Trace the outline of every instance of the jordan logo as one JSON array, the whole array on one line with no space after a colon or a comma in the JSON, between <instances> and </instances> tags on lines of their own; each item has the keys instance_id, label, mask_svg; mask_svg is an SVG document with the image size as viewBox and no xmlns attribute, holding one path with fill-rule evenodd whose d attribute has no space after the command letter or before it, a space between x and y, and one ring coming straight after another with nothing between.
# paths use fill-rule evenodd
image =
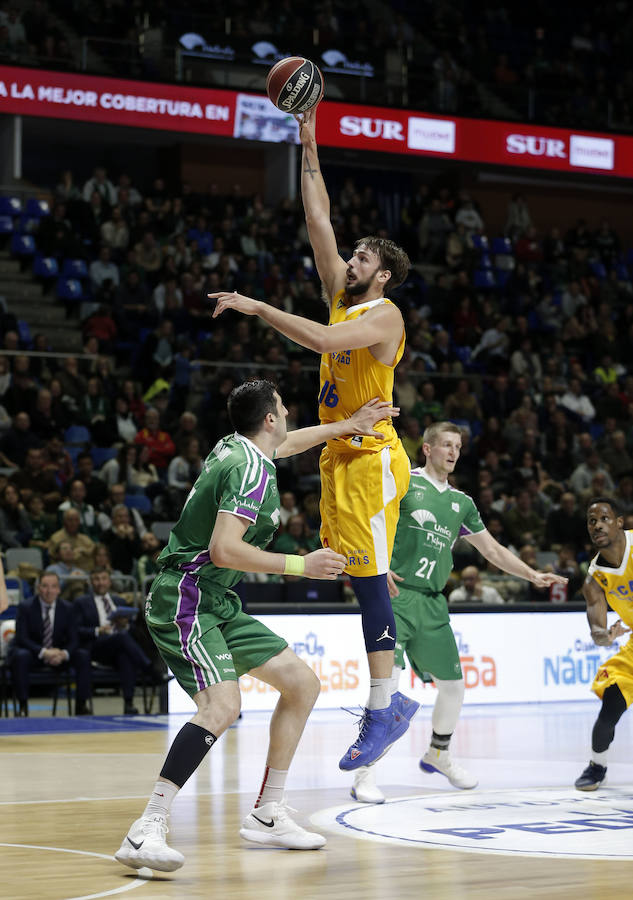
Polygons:
<instances>
[{"instance_id":1,"label":"jordan logo","mask_svg":"<svg viewBox=\"0 0 633 900\"><path fill-rule=\"evenodd\" d=\"M384 639L393 640L395 639L389 634L389 625L387 625L385 629L379 638L376 639L376 643Z\"/></svg>"}]
</instances>

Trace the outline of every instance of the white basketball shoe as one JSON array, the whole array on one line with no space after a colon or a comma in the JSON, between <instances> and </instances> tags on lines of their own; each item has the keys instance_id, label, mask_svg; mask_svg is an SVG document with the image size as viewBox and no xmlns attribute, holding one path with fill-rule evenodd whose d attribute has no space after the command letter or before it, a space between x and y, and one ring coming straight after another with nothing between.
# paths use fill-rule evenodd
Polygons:
<instances>
[{"instance_id":1,"label":"white basketball shoe","mask_svg":"<svg viewBox=\"0 0 633 900\"><path fill-rule=\"evenodd\" d=\"M166 839L168 829L165 816L155 815L150 817L143 817L135 821L130 828L119 849L115 855L115 859L123 864L135 869L146 867L154 870L168 872L176 870L184 864L185 858L180 852L168 846Z\"/></svg>"},{"instance_id":2,"label":"white basketball shoe","mask_svg":"<svg viewBox=\"0 0 633 900\"><path fill-rule=\"evenodd\" d=\"M292 819L288 813L296 811L283 802L272 802L253 808L244 820L240 829L240 836L245 840L274 847L290 849L307 850L319 849L325 845L326 839L319 834L307 831Z\"/></svg>"},{"instance_id":3,"label":"white basketball shoe","mask_svg":"<svg viewBox=\"0 0 633 900\"><path fill-rule=\"evenodd\" d=\"M354 782L350 792L353 799L361 803L379 804L385 802L385 797L381 790L377 787L373 767L364 766L356 770L354 774Z\"/></svg>"},{"instance_id":4,"label":"white basketball shoe","mask_svg":"<svg viewBox=\"0 0 633 900\"><path fill-rule=\"evenodd\" d=\"M421 770L431 773L439 773L445 776L454 787L465 790L475 788L479 781L465 769L451 758L448 750L443 750L433 747L429 748L419 763Z\"/></svg>"}]
</instances>

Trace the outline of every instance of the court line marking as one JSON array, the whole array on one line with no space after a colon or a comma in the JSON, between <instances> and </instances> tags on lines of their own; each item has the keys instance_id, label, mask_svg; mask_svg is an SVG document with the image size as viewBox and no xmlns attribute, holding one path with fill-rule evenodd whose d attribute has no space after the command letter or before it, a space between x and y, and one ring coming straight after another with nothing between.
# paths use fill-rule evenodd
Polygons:
<instances>
[{"instance_id":1,"label":"court line marking","mask_svg":"<svg viewBox=\"0 0 633 900\"><path fill-rule=\"evenodd\" d=\"M83 855L115 861L113 856L90 851L84 851L66 848L14 843L0 843L0 847L42 850L54 852L69 853L79 855ZM142 886L147 883L147 879L137 875L135 880L130 883L120 887L97 893L69 898L65 898L65 900L95 900L98 898L110 896L126 892Z\"/></svg>"}]
</instances>

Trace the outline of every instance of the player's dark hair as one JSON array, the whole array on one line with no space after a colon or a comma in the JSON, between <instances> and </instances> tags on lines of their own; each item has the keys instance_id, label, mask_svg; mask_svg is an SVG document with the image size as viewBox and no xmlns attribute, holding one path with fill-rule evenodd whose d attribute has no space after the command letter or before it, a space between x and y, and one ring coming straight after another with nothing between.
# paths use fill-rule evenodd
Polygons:
<instances>
[{"instance_id":1,"label":"player's dark hair","mask_svg":"<svg viewBox=\"0 0 633 900\"><path fill-rule=\"evenodd\" d=\"M605 504L610 506L616 517L621 517L622 513L618 501L612 497L602 496L598 496L593 498L588 502L586 510L587 514L592 505L599 504Z\"/></svg>"},{"instance_id":2,"label":"player's dark hair","mask_svg":"<svg viewBox=\"0 0 633 900\"><path fill-rule=\"evenodd\" d=\"M267 380L254 380L242 384L234 388L229 395L227 406L229 418L232 426L237 432L246 436L252 436L259 431L265 418L269 413L277 414L277 405L275 397L276 388L274 384Z\"/></svg>"},{"instance_id":3,"label":"player's dark hair","mask_svg":"<svg viewBox=\"0 0 633 900\"><path fill-rule=\"evenodd\" d=\"M403 283L407 276L410 266L410 261L406 252L392 241L388 239L375 236L369 236L357 240L355 244L355 250L362 245L373 252L379 257L382 269L391 271L391 276L384 286L385 292L389 289L393 290Z\"/></svg>"}]
</instances>

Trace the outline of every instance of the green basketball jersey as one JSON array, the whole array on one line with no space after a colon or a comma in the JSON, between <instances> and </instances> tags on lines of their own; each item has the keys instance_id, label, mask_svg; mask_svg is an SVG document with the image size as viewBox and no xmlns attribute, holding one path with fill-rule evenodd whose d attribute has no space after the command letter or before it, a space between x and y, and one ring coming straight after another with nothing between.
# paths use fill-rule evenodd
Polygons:
<instances>
[{"instance_id":1,"label":"green basketball jersey","mask_svg":"<svg viewBox=\"0 0 633 900\"><path fill-rule=\"evenodd\" d=\"M404 579L403 586L427 593L439 593L444 588L453 566L452 548L459 535L480 533L486 529L472 498L447 484L440 484L426 475L422 468L414 468L411 473L409 488L400 505L400 513L390 568Z\"/></svg>"},{"instance_id":2,"label":"green basketball jersey","mask_svg":"<svg viewBox=\"0 0 633 900\"><path fill-rule=\"evenodd\" d=\"M231 588L240 581L244 573L233 569L216 567L210 560L208 546L218 516L227 511L244 519L250 524L242 540L261 549L265 548L277 530L280 517L275 465L247 438L236 433L220 440L206 459L201 472L188 496L179 519L172 531L167 545L159 556L159 564L165 567L198 574L223 589Z\"/></svg>"}]
</instances>

